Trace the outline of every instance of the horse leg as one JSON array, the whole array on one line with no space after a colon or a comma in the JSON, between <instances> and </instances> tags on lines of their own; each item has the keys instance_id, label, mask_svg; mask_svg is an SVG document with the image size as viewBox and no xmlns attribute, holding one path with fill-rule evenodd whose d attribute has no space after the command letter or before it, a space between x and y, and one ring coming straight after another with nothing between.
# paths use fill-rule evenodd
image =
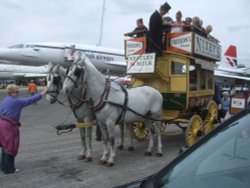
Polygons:
<instances>
[{"instance_id":1,"label":"horse leg","mask_svg":"<svg viewBox=\"0 0 250 188\"><path fill-rule=\"evenodd\" d=\"M152 150L154 143L154 137L153 132L152 128L153 130L152 122L148 120L145 120L144 122L147 128L148 128L149 134L149 142L148 147L145 153L144 154L144 155L149 156L153 155L152 154Z\"/></svg>"},{"instance_id":2,"label":"horse leg","mask_svg":"<svg viewBox=\"0 0 250 188\"><path fill-rule=\"evenodd\" d=\"M159 121L155 122L154 123L154 127L157 134L157 151L156 155L157 157L161 157L163 156L162 147L161 131L160 129L161 127L161 122Z\"/></svg>"},{"instance_id":3,"label":"horse leg","mask_svg":"<svg viewBox=\"0 0 250 188\"><path fill-rule=\"evenodd\" d=\"M99 163L102 164L106 164L106 163L108 159L109 150L108 149L108 143L107 145L108 141L108 136L107 131L105 127L105 125L99 124L99 125L101 129L103 140L103 145L104 143L103 148L103 153Z\"/></svg>"},{"instance_id":4,"label":"horse leg","mask_svg":"<svg viewBox=\"0 0 250 188\"><path fill-rule=\"evenodd\" d=\"M86 139L86 156L85 161L87 162L91 162L92 160L92 141L91 143L92 139L92 127L87 127L86 129L85 127Z\"/></svg>"},{"instance_id":5,"label":"horse leg","mask_svg":"<svg viewBox=\"0 0 250 188\"><path fill-rule=\"evenodd\" d=\"M115 129L114 125L110 123L110 125L109 123L107 127L108 131L108 139L110 146L109 144L110 149L110 153L109 158L107 162L107 166L112 166L114 165L115 149Z\"/></svg>"},{"instance_id":6,"label":"horse leg","mask_svg":"<svg viewBox=\"0 0 250 188\"><path fill-rule=\"evenodd\" d=\"M121 140L120 138L120 144L117 148L117 149L122 150L123 150L124 146L124 126L127 126L124 124L119 124L120 132L120 136Z\"/></svg>"},{"instance_id":7,"label":"horse leg","mask_svg":"<svg viewBox=\"0 0 250 188\"><path fill-rule=\"evenodd\" d=\"M124 125L126 126L128 132L129 138L129 142L128 151L135 151L133 144L133 124L129 123Z\"/></svg>"},{"instance_id":8,"label":"horse leg","mask_svg":"<svg viewBox=\"0 0 250 188\"><path fill-rule=\"evenodd\" d=\"M86 156L86 148L85 133L85 129L83 128L79 128L80 134L82 145L82 150L79 154L77 158L79 160L84 160Z\"/></svg>"}]
</instances>

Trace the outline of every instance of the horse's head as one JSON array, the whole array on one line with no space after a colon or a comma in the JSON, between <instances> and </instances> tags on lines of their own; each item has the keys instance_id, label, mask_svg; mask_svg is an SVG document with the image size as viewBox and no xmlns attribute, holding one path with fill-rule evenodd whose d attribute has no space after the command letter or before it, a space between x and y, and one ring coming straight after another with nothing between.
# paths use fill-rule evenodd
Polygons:
<instances>
[{"instance_id":1,"label":"horse's head","mask_svg":"<svg viewBox=\"0 0 250 188\"><path fill-rule=\"evenodd\" d=\"M85 83L86 78L85 69L85 64L84 59L77 59L68 70L66 74L67 74L66 78L63 84L63 89L66 94L70 93L73 89L78 88L78 86L80 86L84 83Z\"/></svg>"},{"instance_id":2,"label":"horse's head","mask_svg":"<svg viewBox=\"0 0 250 188\"><path fill-rule=\"evenodd\" d=\"M48 88L46 99L52 104L56 102L57 101L57 97L59 93L59 92L62 88L62 71L60 71L60 67L59 65L55 65L49 64L49 68L47 76L47 85L49 89Z\"/></svg>"}]
</instances>

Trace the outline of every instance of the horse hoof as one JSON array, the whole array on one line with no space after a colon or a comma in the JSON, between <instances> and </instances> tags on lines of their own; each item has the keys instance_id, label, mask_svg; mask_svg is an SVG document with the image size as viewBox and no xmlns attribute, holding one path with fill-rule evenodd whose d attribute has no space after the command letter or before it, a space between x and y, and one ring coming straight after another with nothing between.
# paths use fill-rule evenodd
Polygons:
<instances>
[{"instance_id":1,"label":"horse hoof","mask_svg":"<svg viewBox=\"0 0 250 188\"><path fill-rule=\"evenodd\" d=\"M128 147L128 151L135 151L134 147L130 147L132 146Z\"/></svg>"},{"instance_id":2,"label":"horse hoof","mask_svg":"<svg viewBox=\"0 0 250 188\"><path fill-rule=\"evenodd\" d=\"M152 154L152 152L145 152L144 155L147 156L151 156Z\"/></svg>"},{"instance_id":3,"label":"horse hoof","mask_svg":"<svg viewBox=\"0 0 250 188\"><path fill-rule=\"evenodd\" d=\"M121 145L116 148L119 150L123 150L125 148L123 147L125 146Z\"/></svg>"},{"instance_id":4,"label":"horse hoof","mask_svg":"<svg viewBox=\"0 0 250 188\"><path fill-rule=\"evenodd\" d=\"M86 157L83 155L79 155L77 158L77 160L84 160Z\"/></svg>"},{"instance_id":5,"label":"horse hoof","mask_svg":"<svg viewBox=\"0 0 250 188\"><path fill-rule=\"evenodd\" d=\"M104 165L108 162L100 160L99 163L99 164Z\"/></svg>"},{"instance_id":6,"label":"horse hoof","mask_svg":"<svg viewBox=\"0 0 250 188\"><path fill-rule=\"evenodd\" d=\"M106 166L110 167L114 166L114 163L107 162L106 165Z\"/></svg>"},{"instance_id":7,"label":"horse hoof","mask_svg":"<svg viewBox=\"0 0 250 188\"><path fill-rule=\"evenodd\" d=\"M156 153L156 157L162 157L164 155L161 153Z\"/></svg>"},{"instance_id":8,"label":"horse hoof","mask_svg":"<svg viewBox=\"0 0 250 188\"><path fill-rule=\"evenodd\" d=\"M87 162L91 162L92 160L92 158L90 157L86 157L84 161Z\"/></svg>"}]
</instances>

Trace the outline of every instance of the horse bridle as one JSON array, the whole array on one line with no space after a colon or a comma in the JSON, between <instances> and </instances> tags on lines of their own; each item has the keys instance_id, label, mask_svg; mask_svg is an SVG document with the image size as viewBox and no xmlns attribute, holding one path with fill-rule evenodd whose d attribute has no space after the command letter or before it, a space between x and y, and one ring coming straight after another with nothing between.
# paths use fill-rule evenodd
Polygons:
<instances>
[{"instance_id":1,"label":"horse bridle","mask_svg":"<svg viewBox=\"0 0 250 188\"><path fill-rule=\"evenodd\" d=\"M83 78L82 74L84 73L83 69L84 71L83 67L82 69L78 68L76 64L78 64L76 63L82 59L79 59L75 62L74 62L72 66L74 65L76 66L76 70L75 70L74 74L77 78L78 79L81 77L82 78L80 84L84 83L83 82ZM66 73L66 78L67 78L74 84L75 88L79 88L78 87L77 81L76 81L71 77L68 75L68 73L70 69L71 68L69 68Z\"/></svg>"},{"instance_id":2,"label":"horse bridle","mask_svg":"<svg viewBox=\"0 0 250 188\"><path fill-rule=\"evenodd\" d=\"M53 79L52 84L56 86L56 90L48 91L47 90L47 94L54 98L55 98L57 94L59 94L59 89L58 89L60 85L61 83L62 85L61 81L61 77L59 76L55 76L54 73L50 72L48 78L49 76L48 81L51 81L51 75L53 75ZM56 94L56 95L52 95L55 94Z\"/></svg>"}]
</instances>

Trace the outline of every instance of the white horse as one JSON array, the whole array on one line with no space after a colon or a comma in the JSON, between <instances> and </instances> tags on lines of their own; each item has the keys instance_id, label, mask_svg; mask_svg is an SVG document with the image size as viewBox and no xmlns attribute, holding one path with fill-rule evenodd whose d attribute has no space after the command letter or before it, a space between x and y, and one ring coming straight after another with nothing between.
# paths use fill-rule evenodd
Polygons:
<instances>
[{"instance_id":1,"label":"white horse","mask_svg":"<svg viewBox=\"0 0 250 188\"><path fill-rule=\"evenodd\" d=\"M55 103L58 99L58 95L61 89L62 89L63 83L66 77L66 69L58 65L55 65L49 64L49 69L47 77L47 86L49 87L46 98L51 104ZM93 120L93 116L88 107L84 102L84 97L85 91L83 87L79 88L77 88L73 90L72 94L69 96L67 96L70 107L74 114L78 122L92 122ZM93 128L90 127L86 128L80 128L80 133L82 145L82 150L79 155L78 158L80 160L84 160L88 162L92 161L92 146L91 142L92 138L92 129Z\"/></svg>"},{"instance_id":2,"label":"white horse","mask_svg":"<svg viewBox=\"0 0 250 188\"><path fill-rule=\"evenodd\" d=\"M83 55L81 59L74 62L69 71L63 85L63 88L66 93L69 93L78 86L84 86L89 97L88 100L90 100L92 110L95 112L96 119L102 131L104 142L104 147L103 154L100 160L101 163L110 165L114 165L115 149L114 151L115 136L114 125L118 124L120 120L129 123L135 122L140 118L142 118L149 131L149 144L145 155L151 155L154 143L153 129L155 130L158 137L157 156L162 156L162 147L160 130L162 115L162 107L163 99L161 93L152 87L146 86L128 89L119 89L111 83L95 68L86 55ZM110 144L108 147L108 141Z\"/></svg>"}]
</instances>

